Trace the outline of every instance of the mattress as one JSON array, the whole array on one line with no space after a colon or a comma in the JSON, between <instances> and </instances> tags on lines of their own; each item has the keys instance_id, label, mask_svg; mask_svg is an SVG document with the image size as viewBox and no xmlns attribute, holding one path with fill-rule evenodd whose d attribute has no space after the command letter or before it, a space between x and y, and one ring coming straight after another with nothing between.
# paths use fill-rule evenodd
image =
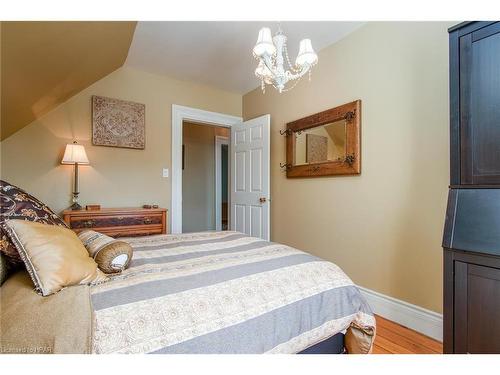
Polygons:
<instances>
[{"instance_id":1,"label":"mattress","mask_svg":"<svg viewBox=\"0 0 500 375\"><path fill-rule=\"evenodd\" d=\"M354 284L339 267L332 263L285 245L266 241L236 232L225 231L175 235L162 235L124 239L133 246L134 254L130 268L103 284L90 288L92 307L92 353L299 353L345 331L345 345L352 354L370 352L375 332L375 320L370 308Z\"/></svg>"}]
</instances>

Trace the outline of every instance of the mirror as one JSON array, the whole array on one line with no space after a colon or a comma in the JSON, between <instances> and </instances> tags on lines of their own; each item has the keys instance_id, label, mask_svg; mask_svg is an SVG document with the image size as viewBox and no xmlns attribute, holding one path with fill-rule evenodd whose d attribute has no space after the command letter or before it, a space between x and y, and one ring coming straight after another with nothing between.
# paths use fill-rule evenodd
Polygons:
<instances>
[{"instance_id":1,"label":"mirror","mask_svg":"<svg viewBox=\"0 0 500 375\"><path fill-rule=\"evenodd\" d=\"M342 175L356 175L361 173L361 144L360 140L361 128L361 100L357 100L287 123L285 130L281 130L280 134L286 136L286 163L281 163L280 167L285 169L287 178L312 177Z\"/></svg>"},{"instance_id":2,"label":"mirror","mask_svg":"<svg viewBox=\"0 0 500 375\"><path fill-rule=\"evenodd\" d=\"M344 119L302 131L294 132L295 140L295 161L294 165L301 165L345 160L346 154L346 121Z\"/></svg>"}]
</instances>

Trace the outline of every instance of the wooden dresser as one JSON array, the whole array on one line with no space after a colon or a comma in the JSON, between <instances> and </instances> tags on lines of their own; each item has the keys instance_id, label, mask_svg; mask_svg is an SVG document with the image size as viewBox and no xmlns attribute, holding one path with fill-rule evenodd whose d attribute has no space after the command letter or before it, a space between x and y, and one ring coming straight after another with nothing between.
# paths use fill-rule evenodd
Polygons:
<instances>
[{"instance_id":1,"label":"wooden dresser","mask_svg":"<svg viewBox=\"0 0 500 375\"><path fill-rule=\"evenodd\" d=\"M500 22L466 22L450 29L450 169L450 185L443 241L444 255L444 310L443 319L444 353L500 353Z\"/></svg>"},{"instance_id":2,"label":"wooden dresser","mask_svg":"<svg viewBox=\"0 0 500 375\"><path fill-rule=\"evenodd\" d=\"M140 236L166 233L167 210L162 208L153 209L133 208L105 208L98 210L65 210L63 213L63 218L70 228L77 233L88 228L113 237Z\"/></svg>"}]
</instances>

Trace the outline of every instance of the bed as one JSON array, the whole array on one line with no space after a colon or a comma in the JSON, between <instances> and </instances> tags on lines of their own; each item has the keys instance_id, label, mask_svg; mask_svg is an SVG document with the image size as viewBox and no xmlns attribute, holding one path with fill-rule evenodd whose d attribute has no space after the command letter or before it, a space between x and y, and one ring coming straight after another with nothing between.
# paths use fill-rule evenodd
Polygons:
<instances>
[{"instance_id":1,"label":"bed","mask_svg":"<svg viewBox=\"0 0 500 375\"><path fill-rule=\"evenodd\" d=\"M19 272L8 279L1 287L2 352L108 353L370 353L375 334L375 320L370 308L354 284L337 265L285 245L269 242L237 232L225 231L174 235L158 235L125 239L133 246L134 254L130 267L107 282L93 286L72 286L48 297L37 296L26 272Z\"/></svg>"}]
</instances>

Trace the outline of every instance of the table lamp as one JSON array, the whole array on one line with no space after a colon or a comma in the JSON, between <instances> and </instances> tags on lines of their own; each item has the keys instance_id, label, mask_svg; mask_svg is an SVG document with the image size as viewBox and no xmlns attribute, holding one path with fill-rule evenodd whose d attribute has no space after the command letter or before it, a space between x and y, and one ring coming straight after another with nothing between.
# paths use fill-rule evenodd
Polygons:
<instances>
[{"instance_id":1,"label":"table lamp","mask_svg":"<svg viewBox=\"0 0 500 375\"><path fill-rule=\"evenodd\" d=\"M83 145L79 145L75 140L72 144L67 144L64 155L62 159L61 164L65 164L74 165L74 179L73 200L72 198L73 203L70 208L72 210L81 210L82 206L78 202L79 188L79 184L78 165L88 165L90 164Z\"/></svg>"}]
</instances>

